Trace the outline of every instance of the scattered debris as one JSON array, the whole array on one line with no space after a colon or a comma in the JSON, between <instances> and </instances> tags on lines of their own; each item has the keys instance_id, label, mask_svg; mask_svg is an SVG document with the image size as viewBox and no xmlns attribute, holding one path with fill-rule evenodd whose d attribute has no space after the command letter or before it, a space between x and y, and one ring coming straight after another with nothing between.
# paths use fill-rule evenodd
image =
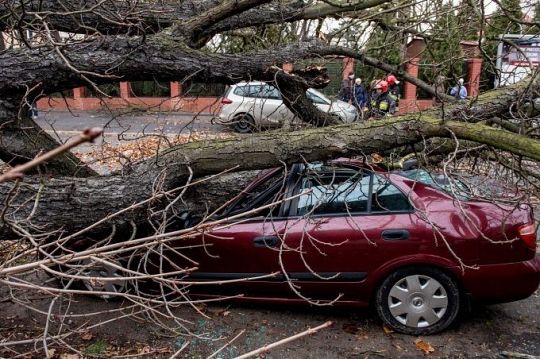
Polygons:
<instances>
[{"instance_id":1,"label":"scattered debris","mask_svg":"<svg viewBox=\"0 0 540 359\"><path fill-rule=\"evenodd\" d=\"M147 135L138 139L128 140L123 140L118 144L105 143L91 151L81 151L74 152L83 162L95 165L106 166L109 170L113 170L121 166L147 158L155 155L159 152L176 145L199 141L230 138L235 135L225 133L192 132L173 136L157 135Z\"/></svg>"}]
</instances>

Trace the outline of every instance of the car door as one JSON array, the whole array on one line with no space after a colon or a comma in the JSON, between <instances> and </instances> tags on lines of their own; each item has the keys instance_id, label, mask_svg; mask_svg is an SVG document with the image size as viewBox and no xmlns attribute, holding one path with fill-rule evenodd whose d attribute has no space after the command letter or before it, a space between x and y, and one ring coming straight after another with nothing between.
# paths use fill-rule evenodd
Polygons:
<instances>
[{"instance_id":1,"label":"car door","mask_svg":"<svg viewBox=\"0 0 540 359\"><path fill-rule=\"evenodd\" d=\"M420 246L419 241L428 229L416 216L405 195L384 177L365 170L354 171L314 172L304 177L299 188L301 195L291 208L290 217L285 233L285 244L289 250L281 255L286 272L295 273L296 279L295 284L297 292L314 300L325 300L358 301L367 303L370 297L372 288L364 285L368 281L370 274L386 262L409 252L414 253Z\"/></svg>"},{"instance_id":2,"label":"car door","mask_svg":"<svg viewBox=\"0 0 540 359\"><path fill-rule=\"evenodd\" d=\"M182 252L197 263L198 270L190 274L189 279L194 282L223 282L218 285L195 285L191 287L192 292L205 291L222 295L244 295L248 296L275 295L282 280L279 271L276 252L280 242L280 238L286 227L287 219L280 215L286 182L285 173L282 169L275 169L266 173L249 186L218 215L216 220L221 223L188 242L193 246Z\"/></svg>"}]
</instances>

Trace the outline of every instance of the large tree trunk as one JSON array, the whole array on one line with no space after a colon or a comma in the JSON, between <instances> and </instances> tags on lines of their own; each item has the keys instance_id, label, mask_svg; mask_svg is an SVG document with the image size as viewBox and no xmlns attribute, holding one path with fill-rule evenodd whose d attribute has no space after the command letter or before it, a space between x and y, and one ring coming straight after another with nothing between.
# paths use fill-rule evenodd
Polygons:
<instances>
[{"instance_id":1,"label":"large tree trunk","mask_svg":"<svg viewBox=\"0 0 540 359\"><path fill-rule=\"evenodd\" d=\"M196 178L232 169L239 171L281 166L285 163L319 160L345 156L379 153L389 149L412 145L428 138L441 137L454 137L486 144L540 161L540 143L527 137L479 124L447 121L442 124L440 120L421 113L380 121L308 129L291 133L275 132L263 133L239 139L215 140L211 142L193 142L166 150L157 157L140 164L131 173L100 178L72 179L53 178L43 182L38 178L28 178L13 192L13 183L0 184L0 193L4 203L10 203L4 217L4 238L11 224L36 226L42 232L57 230L72 233L88 226L100 219L153 196L183 185L191 173ZM146 222L151 218L150 212L162 208L162 198L136 208L108 221L94 231L102 233L113 225L123 228L131 222L138 224ZM210 209L215 208L215 204L207 203Z\"/></svg>"}]
</instances>

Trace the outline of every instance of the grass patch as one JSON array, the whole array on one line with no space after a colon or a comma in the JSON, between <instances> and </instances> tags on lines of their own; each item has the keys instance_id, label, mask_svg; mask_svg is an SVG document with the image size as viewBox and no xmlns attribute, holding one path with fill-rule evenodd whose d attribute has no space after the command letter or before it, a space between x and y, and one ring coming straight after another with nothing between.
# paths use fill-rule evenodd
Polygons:
<instances>
[{"instance_id":1,"label":"grass patch","mask_svg":"<svg viewBox=\"0 0 540 359\"><path fill-rule=\"evenodd\" d=\"M107 344L108 343L103 340L100 339L86 347L84 351L86 355L95 356L101 355L105 353L107 348Z\"/></svg>"}]
</instances>

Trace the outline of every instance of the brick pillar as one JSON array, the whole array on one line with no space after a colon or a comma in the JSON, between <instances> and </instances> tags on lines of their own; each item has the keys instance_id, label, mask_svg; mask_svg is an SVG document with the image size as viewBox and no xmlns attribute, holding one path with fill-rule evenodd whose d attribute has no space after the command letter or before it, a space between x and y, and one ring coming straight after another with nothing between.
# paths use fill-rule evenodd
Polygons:
<instances>
[{"instance_id":1,"label":"brick pillar","mask_svg":"<svg viewBox=\"0 0 540 359\"><path fill-rule=\"evenodd\" d=\"M124 99L127 99L132 96L130 96L130 86L129 82L120 82L120 97Z\"/></svg>"},{"instance_id":2,"label":"brick pillar","mask_svg":"<svg viewBox=\"0 0 540 359\"><path fill-rule=\"evenodd\" d=\"M84 87L78 87L73 89L73 104L75 109L80 110L84 110L84 98L86 94L86 88Z\"/></svg>"},{"instance_id":3,"label":"brick pillar","mask_svg":"<svg viewBox=\"0 0 540 359\"><path fill-rule=\"evenodd\" d=\"M170 81L170 94L171 98L169 102L168 100L169 109L177 111L181 109L183 105L182 104L182 86L181 82L176 81L172 81L171 83Z\"/></svg>"},{"instance_id":4,"label":"brick pillar","mask_svg":"<svg viewBox=\"0 0 540 359\"><path fill-rule=\"evenodd\" d=\"M344 58L343 59L343 64L342 79L347 79L349 75L349 73L353 73L354 75L354 58L350 58L346 57Z\"/></svg>"},{"instance_id":5,"label":"brick pillar","mask_svg":"<svg viewBox=\"0 0 540 359\"><path fill-rule=\"evenodd\" d=\"M172 81L174 82L170 82L170 94L172 98L177 98L181 96L182 94L182 85L181 83L177 81Z\"/></svg>"},{"instance_id":6,"label":"brick pillar","mask_svg":"<svg viewBox=\"0 0 540 359\"><path fill-rule=\"evenodd\" d=\"M466 60L467 64L467 74L466 85L468 96L475 97L479 94L480 79L482 66L482 58L472 58Z\"/></svg>"},{"instance_id":7,"label":"brick pillar","mask_svg":"<svg viewBox=\"0 0 540 359\"><path fill-rule=\"evenodd\" d=\"M419 66L420 58L418 57L414 57L409 60L405 67L406 73L414 77L418 77L419 70ZM416 99L416 86L409 82L404 82L403 91L403 99L407 100L412 99L412 100Z\"/></svg>"},{"instance_id":8,"label":"brick pillar","mask_svg":"<svg viewBox=\"0 0 540 359\"><path fill-rule=\"evenodd\" d=\"M291 73L293 70L294 69L294 65L291 63L284 63L282 66L283 71L287 73Z\"/></svg>"}]
</instances>

